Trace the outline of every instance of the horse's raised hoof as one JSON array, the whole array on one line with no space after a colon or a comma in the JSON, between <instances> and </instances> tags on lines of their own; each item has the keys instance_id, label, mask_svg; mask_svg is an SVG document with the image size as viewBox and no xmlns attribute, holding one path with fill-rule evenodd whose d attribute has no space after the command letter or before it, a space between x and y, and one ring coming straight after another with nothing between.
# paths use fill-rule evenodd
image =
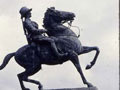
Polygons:
<instances>
[{"instance_id":1,"label":"horse's raised hoof","mask_svg":"<svg viewBox=\"0 0 120 90\"><path fill-rule=\"evenodd\" d=\"M87 69L85 70L91 69L92 66L91 65L87 65L85 69Z\"/></svg>"}]
</instances>

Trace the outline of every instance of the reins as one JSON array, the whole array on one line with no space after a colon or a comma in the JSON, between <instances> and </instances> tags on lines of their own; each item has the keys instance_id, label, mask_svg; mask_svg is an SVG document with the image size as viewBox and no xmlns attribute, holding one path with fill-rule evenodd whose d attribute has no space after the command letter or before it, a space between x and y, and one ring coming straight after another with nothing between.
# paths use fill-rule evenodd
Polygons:
<instances>
[{"instance_id":1,"label":"reins","mask_svg":"<svg viewBox=\"0 0 120 90\"><path fill-rule=\"evenodd\" d=\"M73 26L72 23L73 20L69 21L71 22L67 22L69 26L69 28L72 27L74 27L78 29L79 31L79 33L77 37L79 38L80 36L80 28L77 26Z\"/></svg>"}]
</instances>

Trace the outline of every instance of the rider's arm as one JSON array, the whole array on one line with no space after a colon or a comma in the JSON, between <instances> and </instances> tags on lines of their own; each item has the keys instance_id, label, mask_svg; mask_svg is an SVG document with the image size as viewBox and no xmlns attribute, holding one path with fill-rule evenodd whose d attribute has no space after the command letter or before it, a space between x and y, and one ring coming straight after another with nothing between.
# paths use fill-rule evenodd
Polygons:
<instances>
[{"instance_id":1,"label":"rider's arm","mask_svg":"<svg viewBox=\"0 0 120 90\"><path fill-rule=\"evenodd\" d=\"M47 30L43 29L39 29L41 33L47 33Z\"/></svg>"}]
</instances>

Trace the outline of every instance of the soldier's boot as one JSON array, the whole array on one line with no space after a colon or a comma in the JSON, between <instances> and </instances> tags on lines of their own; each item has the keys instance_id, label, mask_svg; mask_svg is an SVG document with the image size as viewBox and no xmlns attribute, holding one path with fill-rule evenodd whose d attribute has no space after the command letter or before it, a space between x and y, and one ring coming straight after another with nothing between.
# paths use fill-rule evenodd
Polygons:
<instances>
[{"instance_id":1,"label":"soldier's boot","mask_svg":"<svg viewBox=\"0 0 120 90\"><path fill-rule=\"evenodd\" d=\"M62 53L62 54L58 52L57 48L54 42L52 42L51 45L53 51L56 56L59 57L67 56L69 54L67 53Z\"/></svg>"}]
</instances>

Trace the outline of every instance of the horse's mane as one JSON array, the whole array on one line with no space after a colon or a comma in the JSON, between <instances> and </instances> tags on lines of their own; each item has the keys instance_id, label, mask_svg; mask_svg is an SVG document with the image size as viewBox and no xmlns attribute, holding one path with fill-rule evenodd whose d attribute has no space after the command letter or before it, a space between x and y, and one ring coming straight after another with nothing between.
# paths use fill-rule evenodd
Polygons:
<instances>
[{"instance_id":1,"label":"horse's mane","mask_svg":"<svg viewBox=\"0 0 120 90\"><path fill-rule=\"evenodd\" d=\"M45 26L49 26L49 21L50 23L49 19L50 21L50 17L49 13L50 15L50 11L51 10L47 9L44 15L43 23L43 27L46 28L48 28Z\"/></svg>"}]
</instances>

